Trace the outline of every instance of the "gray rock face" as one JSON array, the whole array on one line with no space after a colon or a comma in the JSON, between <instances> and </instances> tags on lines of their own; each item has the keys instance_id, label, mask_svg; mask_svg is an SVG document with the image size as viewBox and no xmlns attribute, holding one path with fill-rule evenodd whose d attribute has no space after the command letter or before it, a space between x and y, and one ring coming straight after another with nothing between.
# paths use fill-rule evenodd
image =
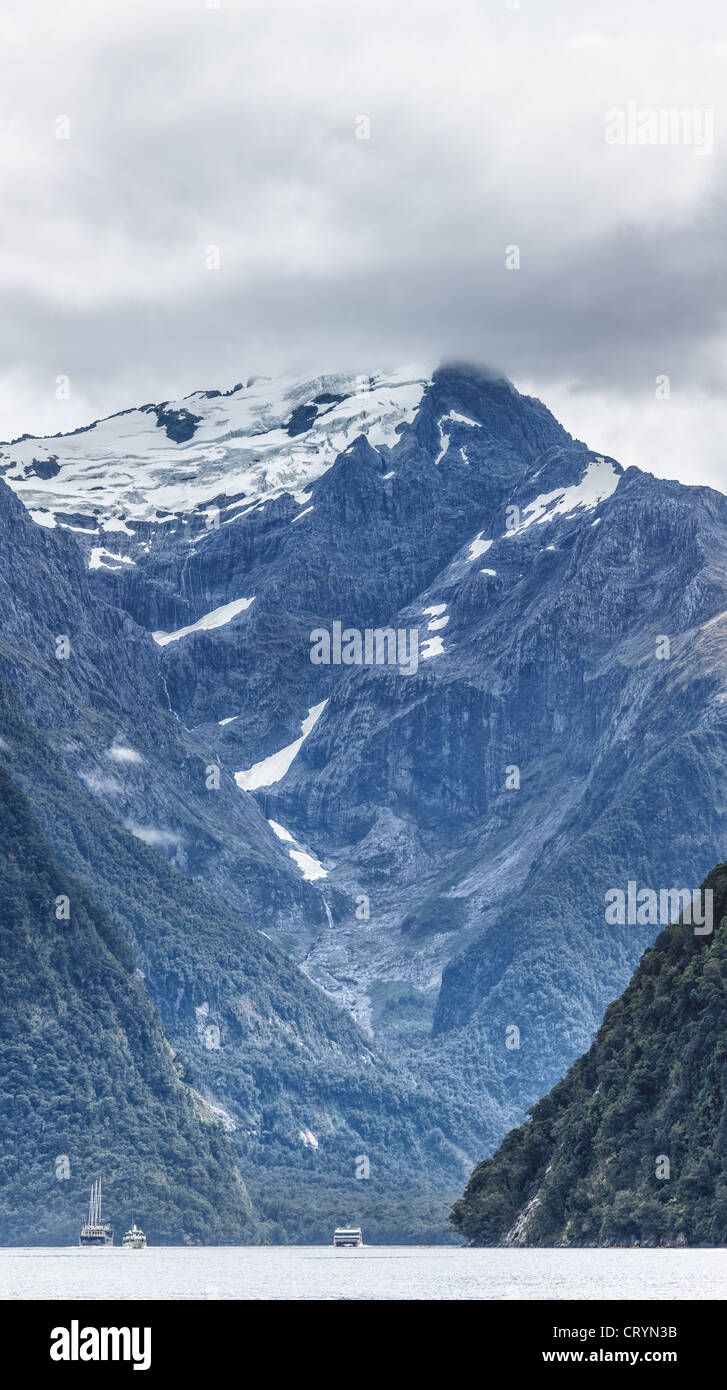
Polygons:
<instances>
[{"instance_id":1,"label":"gray rock face","mask_svg":"<svg viewBox=\"0 0 727 1390\"><path fill-rule=\"evenodd\" d=\"M232 898L254 920L263 904L275 904L282 920L325 918L319 895L303 882L278 845L253 798L241 796L230 774L219 761L212 728L209 737L186 727L171 708L160 650L150 635L96 592L82 551L69 531L38 527L4 484L0 484L0 543L3 557L0 590L1 655L4 672L23 700L36 725L77 777L141 840L162 850L179 868Z\"/></svg>"},{"instance_id":2,"label":"gray rock face","mask_svg":"<svg viewBox=\"0 0 727 1390\"><path fill-rule=\"evenodd\" d=\"M86 509L73 513L74 543L93 568L76 576L119 641L138 655L138 694L106 676L120 729L129 707L148 727L148 756L156 743L166 749L156 792L127 792L130 815L149 797L155 823L182 833L186 814L197 826L195 849L177 862L280 941L308 974L431 1084L479 1107L481 1146L492 1145L588 1044L607 1002L621 991L657 924L607 925L604 894L635 879L642 888L696 887L724 850L724 614L727 610L727 499L714 491L665 482L621 466L571 439L540 402L521 396L505 381L468 367L447 367L420 384L418 403L380 400L333 458L321 442L325 412L343 411L349 388L289 392L275 447L297 449L295 481L259 491L217 474L202 502L197 487L209 467L199 437L172 444L181 474L190 457L189 496L164 519L145 501L148 470L136 504L120 489L111 559L98 554L103 518ZM408 674L397 664L313 663L311 634L345 632L390 628L418 633L416 670ZM64 440L51 441L61 474L31 484L63 528L71 516L53 491L69 466ZM191 770L214 757L222 770L224 793L205 796ZM70 721L84 747L100 759L95 716ZM9 483L18 488L19 446L1 453ZM198 394L184 408L203 419L207 404ZM28 457L41 457L38 440L24 442ZM225 619L228 605L252 600Z\"/></svg>"},{"instance_id":3,"label":"gray rock face","mask_svg":"<svg viewBox=\"0 0 727 1390\"><path fill-rule=\"evenodd\" d=\"M337 1008L261 930L254 930L227 904L233 895L263 904L253 926L293 921L309 893L325 922L325 906L314 885L306 883L269 829L253 797L244 797L230 777L209 788L195 780L198 763L210 755L164 706L157 645L128 618L93 595L74 539L36 527L7 489L0 484L0 511L4 556L0 600L4 636L0 662L0 766L23 788L57 857L78 876L133 945L144 988L161 1019L181 1076L204 1096L205 1123L217 1116L229 1134L252 1195L257 1232L282 1240L325 1241L340 1209L354 1209L376 1239L441 1239L449 1199L468 1163L461 1125L432 1092L371 1044L347 1013ZM5 926L10 936L21 926L6 903ZM0 1034L0 1056L12 1055L13 1035ZM207 1229L234 1240L237 1228L223 1223ZM50 899L37 903L40 916L54 910ZM210 890L215 878L228 883L227 892ZM106 1139L113 1150L113 1119Z\"/></svg>"}]
</instances>

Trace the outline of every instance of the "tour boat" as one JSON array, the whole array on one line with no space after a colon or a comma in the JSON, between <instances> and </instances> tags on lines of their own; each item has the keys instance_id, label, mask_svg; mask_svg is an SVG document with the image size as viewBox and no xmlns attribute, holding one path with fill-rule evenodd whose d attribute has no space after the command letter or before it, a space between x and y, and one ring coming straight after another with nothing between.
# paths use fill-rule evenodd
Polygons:
<instances>
[{"instance_id":1,"label":"tour boat","mask_svg":"<svg viewBox=\"0 0 727 1390\"><path fill-rule=\"evenodd\" d=\"M334 1231L333 1242L334 1247L361 1247L363 1244L361 1228L357 1227L338 1228Z\"/></svg>"},{"instance_id":2,"label":"tour boat","mask_svg":"<svg viewBox=\"0 0 727 1390\"><path fill-rule=\"evenodd\" d=\"M114 1234L110 1222L102 1219L101 1202L101 1179L99 1178L91 1187L88 1221L84 1222L79 1238L79 1245L96 1247L107 1246L112 1246L114 1242Z\"/></svg>"},{"instance_id":3,"label":"tour boat","mask_svg":"<svg viewBox=\"0 0 727 1390\"><path fill-rule=\"evenodd\" d=\"M147 1239L143 1231L138 1227L134 1221L131 1228L124 1234L122 1242L122 1247L137 1249L144 1249L147 1245Z\"/></svg>"}]
</instances>

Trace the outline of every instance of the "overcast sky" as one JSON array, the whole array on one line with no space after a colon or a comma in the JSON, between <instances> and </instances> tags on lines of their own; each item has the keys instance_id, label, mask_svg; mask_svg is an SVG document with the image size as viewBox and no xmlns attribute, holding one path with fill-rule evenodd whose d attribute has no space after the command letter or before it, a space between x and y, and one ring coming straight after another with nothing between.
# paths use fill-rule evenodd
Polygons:
<instances>
[{"instance_id":1,"label":"overcast sky","mask_svg":"<svg viewBox=\"0 0 727 1390\"><path fill-rule=\"evenodd\" d=\"M725 167L727 17L722 0L525 0L369 0L73 0L71 0L13 0L0 6L0 165L1 195L0 438L71 428L114 410L279 371L369 370L411 362L465 357L498 368L549 405L572 433L629 464L727 489L727 213ZM665 143L636 144L617 113L636 110L643 135L653 111L694 112ZM56 377L70 377L70 398L56 400ZM505 247L518 247L520 269L507 269Z\"/></svg>"}]
</instances>

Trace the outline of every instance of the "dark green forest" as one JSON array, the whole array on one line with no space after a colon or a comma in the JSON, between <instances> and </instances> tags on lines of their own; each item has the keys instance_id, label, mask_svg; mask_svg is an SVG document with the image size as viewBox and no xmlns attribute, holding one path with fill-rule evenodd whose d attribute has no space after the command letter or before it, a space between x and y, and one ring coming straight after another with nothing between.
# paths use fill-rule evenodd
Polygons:
<instances>
[{"instance_id":1,"label":"dark green forest","mask_svg":"<svg viewBox=\"0 0 727 1390\"><path fill-rule=\"evenodd\" d=\"M532 1108L528 1121L508 1134L495 1154L475 1168L463 1198L453 1206L452 1225L473 1244L584 1245L727 1245L727 863L712 870L702 887L714 891L714 932L700 937L686 920L664 929L644 955L625 993L608 1007L594 1043L547 1096Z\"/></svg>"},{"instance_id":2,"label":"dark green forest","mask_svg":"<svg viewBox=\"0 0 727 1390\"><path fill-rule=\"evenodd\" d=\"M167 1040L141 983L130 946L85 889L54 859L25 798L0 768L0 1044L0 1240L12 1245L76 1240L85 1213L91 1180L103 1173L106 1213L121 1235L135 1213L158 1243L251 1241L257 1234L250 1201L236 1168L232 1147L213 1112L179 1078Z\"/></svg>"}]
</instances>

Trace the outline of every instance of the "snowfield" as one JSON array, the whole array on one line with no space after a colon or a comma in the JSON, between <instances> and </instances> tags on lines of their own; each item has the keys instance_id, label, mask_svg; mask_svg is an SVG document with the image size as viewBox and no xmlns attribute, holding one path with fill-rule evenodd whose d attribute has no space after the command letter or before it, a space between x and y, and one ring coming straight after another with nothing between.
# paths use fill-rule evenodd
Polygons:
<instances>
[{"instance_id":1,"label":"snowfield","mask_svg":"<svg viewBox=\"0 0 727 1390\"><path fill-rule=\"evenodd\" d=\"M301 736L282 749L255 764L251 768L235 773L235 781L242 790L252 790L273 785L281 780L286 774L305 740L314 727L327 704L327 699L315 706L311 707L301 725Z\"/></svg>"},{"instance_id":2,"label":"snowfield","mask_svg":"<svg viewBox=\"0 0 727 1390\"><path fill-rule=\"evenodd\" d=\"M166 521L206 506L222 495L252 504L284 493L301 494L362 433L373 448L396 444L400 428L413 419L432 375L426 368L415 367L369 376L323 374L305 379L256 377L226 393L202 390L180 400L121 412L70 434L0 444L0 473L41 525L68 524L76 513L101 519L105 529L133 535L130 520Z\"/></svg>"},{"instance_id":3,"label":"snowfield","mask_svg":"<svg viewBox=\"0 0 727 1390\"><path fill-rule=\"evenodd\" d=\"M237 599L210 611L195 622L189 625L170 633L159 631L153 633L154 640L161 646L165 646L172 642L179 640L192 633L200 631L208 631L224 626L241 612L249 608L254 601L254 597Z\"/></svg>"}]
</instances>

